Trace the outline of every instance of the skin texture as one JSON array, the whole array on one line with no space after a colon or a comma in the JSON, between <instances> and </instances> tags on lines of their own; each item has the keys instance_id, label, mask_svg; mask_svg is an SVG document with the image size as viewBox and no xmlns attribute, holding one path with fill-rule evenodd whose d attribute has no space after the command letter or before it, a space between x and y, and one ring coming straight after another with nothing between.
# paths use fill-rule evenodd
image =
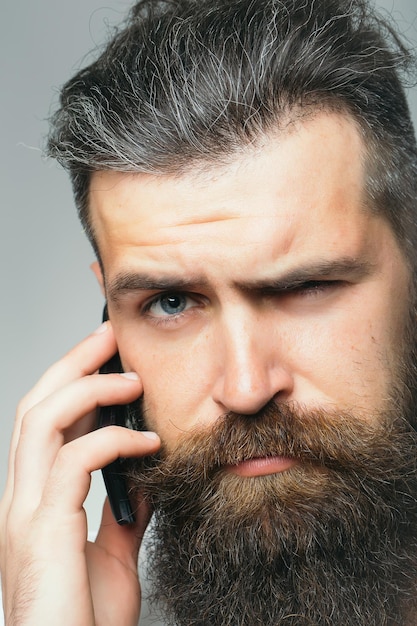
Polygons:
<instances>
[{"instance_id":1,"label":"skin texture","mask_svg":"<svg viewBox=\"0 0 417 626\"><path fill-rule=\"evenodd\" d=\"M386 405L395 366L407 302L408 269L388 224L364 209L362 147L355 125L343 117L321 114L237 156L227 166L207 172L197 171L178 177L99 172L92 177L90 204L105 274L104 281L111 321L84 341L50 369L19 406L11 449L9 480L0 507L0 559L7 626L38 624L129 626L137 623L140 607L136 562L140 540L151 513L141 507L136 529L117 527L105 506L102 526L96 545L86 544L87 530L83 504L89 488L90 473L118 456L148 455L159 448L159 439L117 428L91 433L97 405L130 402L143 394L148 429L155 430L170 450L185 432L212 424L227 410L251 415L271 400L294 400L308 407L353 408L366 419ZM116 342L126 371L137 373L138 380L115 375L99 376L94 373L116 351ZM173 302L186 308L173 316L162 296L174 296ZM143 285L144 274L152 284Z\"/></svg>"},{"instance_id":2,"label":"skin texture","mask_svg":"<svg viewBox=\"0 0 417 626\"><path fill-rule=\"evenodd\" d=\"M138 372L144 387L144 405L148 426L157 431L169 449L188 430L211 424L227 410L251 415L272 399L295 400L303 406L351 409L366 415L384 407L407 303L407 268L387 222L364 209L364 181L360 138L352 121L324 113L282 135L267 139L259 149L252 149L224 169L174 178L108 173L96 173L91 184L91 210L103 262L109 308L125 369ZM183 298L185 309L179 316L162 310L161 298L171 295ZM166 290L147 288L135 289L135 274L145 274L151 284L168 279L172 286ZM307 269L300 284L273 285L303 268ZM330 263L335 267L322 270L319 266Z\"/></svg>"}]
</instances>

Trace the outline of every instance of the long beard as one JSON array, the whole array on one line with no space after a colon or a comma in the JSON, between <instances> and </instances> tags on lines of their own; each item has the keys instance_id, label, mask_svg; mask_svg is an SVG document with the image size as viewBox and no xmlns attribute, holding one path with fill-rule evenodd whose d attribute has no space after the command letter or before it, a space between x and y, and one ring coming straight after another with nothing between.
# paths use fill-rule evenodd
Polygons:
<instances>
[{"instance_id":1,"label":"long beard","mask_svg":"<svg viewBox=\"0 0 417 626\"><path fill-rule=\"evenodd\" d=\"M408 420L381 414L367 421L352 415L338 412L307 411L296 405L271 403L255 416L227 414L208 430L188 434L174 451L154 458L130 463L130 478L135 497L149 497L155 510L155 524L149 560L154 599L164 610L166 623L192 626L402 626L415 623L417 567L417 437ZM297 459L297 464L285 472L249 478L230 473L225 468L247 458L281 456Z\"/></svg>"}]
</instances>

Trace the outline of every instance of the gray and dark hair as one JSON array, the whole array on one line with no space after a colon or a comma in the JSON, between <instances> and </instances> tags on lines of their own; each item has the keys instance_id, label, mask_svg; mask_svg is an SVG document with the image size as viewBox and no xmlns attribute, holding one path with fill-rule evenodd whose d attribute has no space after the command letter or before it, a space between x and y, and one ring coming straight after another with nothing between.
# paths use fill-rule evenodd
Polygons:
<instances>
[{"instance_id":1,"label":"gray and dark hair","mask_svg":"<svg viewBox=\"0 0 417 626\"><path fill-rule=\"evenodd\" d=\"M127 20L95 62L81 71L63 87L59 109L52 118L48 152L70 171L77 206L84 227L98 253L89 219L88 204L89 179L92 171L107 170L161 174L181 174L194 167L209 167L223 162L264 135L283 127L289 119L323 110L337 111L351 116L360 128L366 144L367 186L369 205L389 220L409 259L413 259L417 241L416 231L417 165L415 138L403 84L412 63L412 57L392 27L372 10L365 0L169 0L143 0L134 5Z\"/></svg>"}]
</instances>

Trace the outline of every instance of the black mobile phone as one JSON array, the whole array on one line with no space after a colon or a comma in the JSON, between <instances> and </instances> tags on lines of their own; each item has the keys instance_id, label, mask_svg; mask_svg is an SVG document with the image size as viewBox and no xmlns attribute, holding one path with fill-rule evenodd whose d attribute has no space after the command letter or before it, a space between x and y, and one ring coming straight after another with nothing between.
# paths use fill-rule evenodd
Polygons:
<instances>
[{"instance_id":1,"label":"black mobile phone","mask_svg":"<svg viewBox=\"0 0 417 626\"><path fill-rule=\"evenodd\" d=\"M127 486L123 471L121 459L117 459L101 469L111 508L115 519L119 525L131 524L135 522L135 518L129 498ZM100 407L98 414L98 420L97 425L99 428L111 425L115 425L128 427L129 421L128 405L114 405ZM117 353L99 369L101 374L118 373L123 372L119 354ZM103 321L108 320L107 307L105 306L103 314Z\"/></svg>"}]
</instances>

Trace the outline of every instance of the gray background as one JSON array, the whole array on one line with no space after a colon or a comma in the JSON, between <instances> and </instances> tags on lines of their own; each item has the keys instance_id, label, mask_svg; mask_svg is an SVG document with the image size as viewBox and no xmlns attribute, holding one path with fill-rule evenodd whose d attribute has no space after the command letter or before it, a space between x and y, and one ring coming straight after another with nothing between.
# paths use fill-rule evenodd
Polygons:
<instances>
[{"instance_id":1,"label":"gray background","mask_svg":"<svg viewBox=\"0 0 417 626\"><path fill-rule=\"evenodd\" d=\"M55 165L42 159L41 148L47 128L47 118L57 99L58 89L77 69L91 58L90 52L102 43L113 26L122 20L131 4L130 0L60 0L15 0L2 5L0 29L1 127L0 155L1 211L0 246L0 342L1 427L0 446L0 491L5 482L8 447L16 404L47 367L98 325L101 315L102 297L89 268L93 255L78 223L66 174ZM401 30L415 47L417 43L417 0L378 0L377 5L392 13ZM97 528L103 495L99 474L94 480L87 507L91 528ZM417 89L409 92L414 119L417 123Z\"/></svg>"}]
</instances>

